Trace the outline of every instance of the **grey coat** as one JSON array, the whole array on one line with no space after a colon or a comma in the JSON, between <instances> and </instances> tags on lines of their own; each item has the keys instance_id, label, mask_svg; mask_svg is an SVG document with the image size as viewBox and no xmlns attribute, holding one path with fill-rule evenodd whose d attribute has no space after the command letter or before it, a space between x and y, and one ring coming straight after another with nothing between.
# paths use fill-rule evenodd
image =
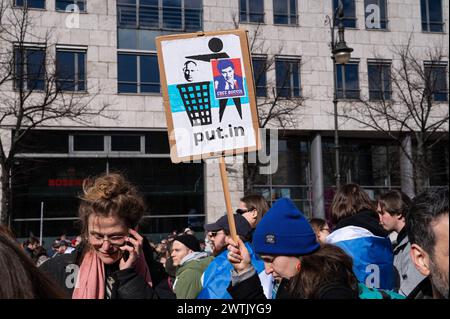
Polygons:
<instances>
[{"instance_id":1,"label":"grey coat","mask_svg":"<svg viewBox=\"0 0 450 319\"><path fill-rule=\"evenodd\" d=\"M419 273L412 261L410 255L411 245L407 235L401 236L400 233L398 239L400 242L393 248L394 258L394 264L396 280L396 288L398 288L398 293L407 297L414 289L425 277ZM401 233L406 230L404 228Z\"/></svg>"}]
</instances>

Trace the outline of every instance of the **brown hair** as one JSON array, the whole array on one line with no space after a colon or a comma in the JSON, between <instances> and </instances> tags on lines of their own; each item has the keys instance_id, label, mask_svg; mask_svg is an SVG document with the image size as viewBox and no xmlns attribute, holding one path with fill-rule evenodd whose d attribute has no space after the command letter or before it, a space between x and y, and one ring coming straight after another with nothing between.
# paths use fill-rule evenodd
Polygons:
<instances>
[{"instance_id":1,"label":"brown hair","mask_svg":"<svg viewBox=\"0 0 450 319\"><path fill-rule=\"evenodd\" d=\"M337 246L328 244L324 244L321 248L312 254L299 257L301 265L299 273L290 280L289 289L291 296L296 299L319 299L321 293L328 287L333 286L337 286L341 288L346 288L354 292L355 296L358 296L358 281L352 269L353 263L351 257L346 254L342 249Z\"/></svg>"},{"instance_id":2,"label":"brown hair","mask_svg":"<svg viewBox=\"0 0 450 319\"><path fill-rule=\"evenodd\" d=\"M378 203L382 210L388 212L391 216L396 215L400 215L401 217L405 217L408 210L411 205L411 199L404 193L400 191L396 190L393 190L381 195L378 200Z\"/></svg>"},{"instance_id":3,"label":"brown hair","mask_svg":"<svg viewBox=\"0 0 450 319\"><path fill-rule=\"evenodd\" d=\"M31 259L23 251L16 242L12 240L9 236L4 233L0 233L0 287L0 299L49 299L64 298L65 294L58 286L41 271L37 268Z\"/></svg>"},{"instance_id":4,"label":"brown hair","mask_svg":"<svg viewBox=\"0 0 450 319\"><path fill-rule=\"evenodd\" d=\"M325 220L320 218L313 218L309 220L309 222L313 229L315 233L317 233L321 231L327 224Z\"/></svg>"},{"instance_id":5,"label":"brown hair","mask_svg":"<svg viewBox=\"0 0 450 319\"><path fill-rule=\"evenodd\" d=\"M106 217L113 216L118 217L128 228L135 228L142 218L145 210L144 200L138 193L136 188L125 179L121 174L112 173L102 175L94 179L86 179L83 183L83 188L84 194L81 198L81 203L79 209L79 217L81 222L82 234L87 237L88 231L88 222L89 216L93 214Z\"/></svg>"},{"instance_id":6,"label":"brown hair","mask_svg":"<svg viewBox=\"0 0 450 319\"><path fill-rule=\"evenodd\" d=\"M264 197L258 194L252 194L244 197L240 199L240 201L244 202L248 210L252 210L256 209L258 213L257 216L256 223L258 224L262 218L267 212L269 210L269 206L267 202Z\"/></svg>"},{"instance_id":7,"label":"brown hair","mask_svg":"<svg viewBox=\"0 0 450 319\"><path fill-rule=\"evenodd\" d=\"M340 187L340 188L334 196L331 206L331 220L333 224L337 224L341 220L347 217L353 216L363 209L374 211L376 210L374 204L371 200L368 195L359 185L355 184L347 184Z\"/></svg>"}]
</instances>

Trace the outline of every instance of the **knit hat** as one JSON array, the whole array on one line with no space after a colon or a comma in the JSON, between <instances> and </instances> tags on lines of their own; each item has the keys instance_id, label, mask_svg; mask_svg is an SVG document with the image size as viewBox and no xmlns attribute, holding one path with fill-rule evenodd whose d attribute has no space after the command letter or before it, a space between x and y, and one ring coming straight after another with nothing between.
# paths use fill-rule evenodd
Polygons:
<instances>
[{"instance_id":1,"label":"knit hat","mask_svg":"<svg viewBox=\"0 0 450 319\"><path fill-rule=\"evenodd\" d=\"M264 216L257 226L253 236L253 245L257 254L296 256L305 255L313 252L321 246L316 240L316 236L312 228L304 216L295 206L292 201L286 198L282 198L275 202L271 208Z\"/></svg>"},{"instance_id":2,"label":"knit hat","mask_svg":"<svg viewBox=\"0 0 450 319\"><path fill-rule=\"evenodd\" d=\"M200 246L199 240L194 236L193 235L183 234L183 235L176 236L174 240L178 241L185 245L186 247L195 252L197 252L201 251Z\"/></svg>"}]
</instances>

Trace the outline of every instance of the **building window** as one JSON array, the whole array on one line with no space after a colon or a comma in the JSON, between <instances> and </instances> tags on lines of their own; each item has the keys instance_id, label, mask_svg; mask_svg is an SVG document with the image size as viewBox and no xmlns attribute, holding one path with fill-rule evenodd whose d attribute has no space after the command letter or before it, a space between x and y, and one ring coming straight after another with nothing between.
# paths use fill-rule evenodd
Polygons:
<instances>
[{"instance_id":1,"label":"building window","mask_svg":"<svg viewBox=\"0 0 450 319\"><path fill-rule=\"evenodd\" d=\"M105 152L105 147L104 136L99 134L77 134L70 137L74 140L69 143L73 145L73 152Z\"/></svg>"},{"instance_id":2,"label":"building window","mask_svg":"<svg viewBox=\"0 0 450 319\"><path fill-rule=\"evenodd\" d=\"M342 0L342 2L344 10L344 16L342 20L344 27L349 28L356 28L356 17L355 0ZM338 6L339 0L333 0L333 12L336 12L336 10Z\"/></svg>"},{"instance_id":3,"label":"building window","mask_svg":"<svg viewBox=\"0 0 450 319\"><path fill-rule=\"evenodd\" d=\"M73 11L77 12L85 12L86 10L86 0L55 0L55 2L56 10L60 11L64 11L73 12ZM74 9L77 8L77 10Z\"/></svg>"},{"instance_id":4,"label":"building window","mask_svg":"<svg viewBox=\"0 0 450 319\"><path fill-rule=\"evenodd\" d=\"M422 30L426 32L443 32L443 23L442 4L442 0L421 0L421 8L422 26Z\"/></svg>"},{"instance_id":5,"label":"building window","mask_svg":"<svg viewBox=\"0 0 450 319\"><path fill-rule=\"evenodd\" d=\"M254 78L255 82L256 90L256 96L259 97L266 97L267 95L267 79L266 75L267 67L267 59L264 57L253 57L252 61L253 65Z\"/></svg>"},{"instance_id":6,"label":"building window","mask_svg":"<svg viewBox=\"0 0 450 319\"><path fill-rule=\"evenodd\" d=\"M447 69L447 65L439 62L425 62L425 79L426 83L425 84L427 92L432 92L433 100L441 102L448 101L447 78L448 78Z\"/></svg>"},{"instance_id":7,"label":"building window","mask_svg":"<svg viewBox=\"0 0 450 319\"><path fill-rule=\"evenodd\" d=\"M66 91L86 91L86 51L78 51L58 49L56 53L56 59L57 81L59 89Z\"/></svg>"},{"instance_id":8,"label":"building window","mask_svg":"<svg viewBox=\"0 0 450 319\"><path fill-rule=\"evenodd\" d=\"M297 0L273 0L274 20L274 24L289 25L297 25L298 21L297 17Z\"/></svg>"},{"instance_id":9,"label":"building window","mask_svg":"<svg viewBox=\"0 0 450 319\"><path fill-rule=\"evenodd\" d=\"M14 4L18 7L22 7L24 6L30 8L45 9L45 0L15 0Z\"/></svg>"},{"instance_id":10,"label":"building window","mask_svg":"<svg viewBox=\"0 0 450 319\"><path fill-rule=\"evenodd\" d=\"M392 94L391 85L391 64L388 62L369 62L368 65L369 92L369 100L385 100L387 101L391 99L391 92Z\"/></svg>"},{"instance_id":11,"label":"building window","mask_svg":"<svg viewBox=\"0 0 450 319\"><path fill-rule=\"evenodd\" d=\"M15 48L14 61L15 59L15 89L20 90L18 89L29 90L45 90L45 84L46 73L45 66L45 50L41 48L35 48L21 47L19 48Z\"/></svg>"},{"instance_id":12,"label":"building window","mask_svg":"<svg viewBox=\"0 0 450 319\"><path fill-rule=\"evenodd\" d=\"M379 29L383 30L387 29L388 22L387 15L387 0L365 0L365 7L366 29Z\"/></svg>"},{"instance_id":13,"label":"building window","mask_svg":"<svg viewBox=\"0 0 450 319\"><path fill-rule=\"evenodd\" d=\"M160 93L160 82L157 58L156 54L141 54L119 53L118 56L118 93Z\"/></svg>"},{"instance_id":14,"label":"building window","mask_svg":"<svg viewBox=\"0 0 450 319\"><path fill-rule=\"evenodd\" d=\"M198 31L202 29L202 0L118 0L117 5L118 27L123 28L152 29L158 29L182 31Z\"/></svg>"},{"instance_id":15,"label":"building window","mask_svg":"<svg viewBox=\"0 0 450 319\"><path fill-rule=\"evenodd\" d=\"M337 97L345 99L357 99L360 97L359 84L359 62L351 62L345 65L341 64L336 64L336 77Z\"/></svg>"},{"instance_id":16,"label":"building window","mask_svg":"<svg viewBox=\"0 0 450 319\"><path fill-rule=\"evenodd\" d=\"M262 0L240 0L240 22L243 23L264 23L264 1Z\"/></svg>"},{"instance_id":17,"label":"building window","mask_svg":"<svg viewBox=\"0 0 450 319\"><path fill-rule=\"evenodd\" d=\"M275 64L276 72L276 76L277 94L281 97L301 97L300 78L300 60L296 59L292 59L276 58Z\"/></svg>"}]
</instances>

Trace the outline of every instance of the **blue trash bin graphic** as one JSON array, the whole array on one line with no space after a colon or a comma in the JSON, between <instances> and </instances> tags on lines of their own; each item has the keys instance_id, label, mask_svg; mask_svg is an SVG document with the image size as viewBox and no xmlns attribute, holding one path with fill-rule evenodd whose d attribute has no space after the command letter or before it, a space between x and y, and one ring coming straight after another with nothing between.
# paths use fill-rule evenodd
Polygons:
<instances>
[{"instance_id":1,"label":"blue trash bin graphic","mask_svg":"<svg viewBox=\"0 0 450 319\"><path fill-rule=\"evenodd\" d=\"M210 82L200 82L196 83L189 83L177 85L177 87L182 98L185 109L190 121L192 127L212 124L211 106L210 91Z\"/></svg>"}]
</instances>

